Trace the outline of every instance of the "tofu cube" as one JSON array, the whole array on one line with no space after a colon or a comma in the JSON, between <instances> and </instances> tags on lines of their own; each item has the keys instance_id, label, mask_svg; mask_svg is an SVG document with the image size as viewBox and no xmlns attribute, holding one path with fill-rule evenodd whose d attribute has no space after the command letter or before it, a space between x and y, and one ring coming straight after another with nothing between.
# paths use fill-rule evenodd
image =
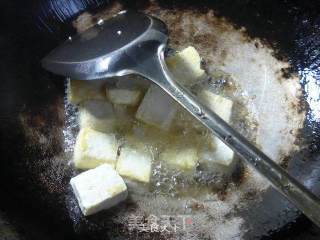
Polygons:
<instances>
[{"instance_id":1,"label":"tofu cube","mask_svg":"<svg viewBox=\"0 0 320 240\"><path fill-rule=\"evenodd\" d=\"M228 166L233 162L234 156L234 152L224 143L217 137L212 134L211 139L211 145L215 147L215 149L211 158L210 157L211 161L213 161L219 163L223 165Z\"/></svg>"},{"instance_id":2,"label":"tofu cube","mask_svg":"<svg viewBox=\"0 0 320 240\"><path fill-rule=\"evenodd\" d=\"M166 93L162 89L156 85L152 85L148 90L143 99L136 113L135 117L143 122L160 128L164 130L169 130L174 119L178 107L176 102Z\"/></svg>"},{"instance_id":3,"label":"tofu cube","mask_svg":"<svg viewBox=\"0 0 320 240\"><path fill-rule=\"evenodd\" d=\"M69 180L79 205L82 212L85 216L91 215L105 209L108 209L112 207L125 200L128 194L126 185L124 181L121 177L113 168L106 164L104 164L96 168L86 171Z\"/></svg>"},{"instance_id":4,"label":"tofu cube","mask_svg":"<svg viewBox=\"0 0 320 240\"><path fill-rule=\"evenodd\" d=\"M184 148L180 149L176 148L169 148L171 149L167 149L159 155L159 160L166 163L169 167L174 168L178 170L188 171L191 170L195 170L196 167L198 162L198 156L197 149L193 148Z\"/></svg>"},{"instance_id":5,"label":"tofu cube","mask_svg":"<svg viewBox=\"0 0 320 240\"><path fill-rule=\"evenodd\" d=\"M140 105L136 114L136 118L148 124L153 125L159 127L164 130L169 130L177 112L178 106L176 102L158 86L152 85L148 90ZM191 46L172 56L167 58L166 61L167 65L171 72L174 78L183 85L188 86L192 86L200 80L205 76L205 72L201 68L201 60L199 55L195 48Z\"/></svg>"},{"instance_id":6,"label":"tofu cube","mask_svg":"<svg viewBox=\"0 0 320 240\"><path fill-rule=\"evenodd\" d=\"M215 94L207 90L204 90L200 92L199 96L202 101L207 106L224 120L229 123L231 118L233 102L230 100L221 96ZM218 138L212 134L211 139L211 145L216 149L210 158L210 159L214 161L227 166L231 164L234 156L234 152Z\"/></svg>"},{"instance_id":7,"label":"tofu cube","mask_svg":"<svg viewBox=\"0 0 320 240\"><path fill-rule=\"evenodd\" d=\"M80 131L77 137L74 152L74 163L76 168L83 169L87 169L94 168L102 164L108 164L113 167L115 167L117 157L117 153L119 144L114 134L110 134L99 132L89 128L84 128L80 130Z\"/></svg>"},{"instance_id":8,"label":"tofu cube","mask_svg":"<svg viewBox=\"0 0 320 240\"><path fill-rule=\"evenodd\" d=\"M103 100L107 97L106 96L104 89L106 82L105 80L94 80L90 81L82 80L70 80L68 84L67 94L68 98L68 101L73 104L78 104L84 101L94 99Z\"/></svg>"},{"instance_id":9,"label":"tofu cube","mask_svg":"<svg viewBox=\"0 0 320 240\"><path fill-rule=\"evenodd\" d=\"M232 165L234 157L234 152L226 145L219 139L216 137L214 137L214 140L216 145L215 150L211 151L206 151L201 155L202 161L209 163L218 164L219 164L227 167Z\"/></svg>"},{"instance_id":10,"label":"tofu cube","mask_svg":"<svg viewBox=\"0 0 320 240\"><path fill-rule=\"evenodd\" d=\"M228 166L232 163L234 156L234 152L224 143L219 139L217 137L213 136L214 139L213 140L216 147L214 154L215 161L223 165Z\"/></svg>"},{"instance_id":11,"label":"tofu cube","mask_svg":"<svg viewBox=\"0 0 320 240\"><path fill-rule=\"evenodd\" d=\"M203 69L201 69L201 59L198 53L194 47L190 46L172 56L167 58L166 61L168 67L173 76L177 81L186 86L191 86L198 82L205 76L205 73Z\"/></svg>"},{"instance_id":12,"label":"tofu cube","mask_svg":"<svg viewBox=\"0 0 320 240\"><path fill-rule=\"evenodd\" d=\"M112 104L106 101L102 100L89 100L82 103L79 109L80 127L83 128L89 127L98 131L108 132L113 131L116 124L116 117L113 108Z\"/></svg>"},{"instance_id":13,"label":"tofu cube","mask_svg":"<svg viewBox=\"0 0 320 240\"><path fill-rule=\"evenodd\" d=\"M137 105L141 98L142 94L143 93L139 90L120 88L114 88L108 89L107 87L107 94L109 101L115 104L117 104L133 106Z\"/></svg>"},{"instance_id":14,"label":"tofu cube","mask_svg":"<svg viewBox=\"0 0 320 240\"><path fill-rule=\"evenodd\" d=\"M202 90L198 95L198 96L203 103L204 104L210 109L213 111L225 121L230 122L231 115L232 111L233 102L230 100L226 98L219 95L217 95L208 90Z\"/></svg>"},{"instance_id":15,"label":"tofu cube","mask_svg":"<svg viewBox=\"0 0 320 240\"><path fill-rule=\"evenodd\" d=\"M124 146L121 150L120 155L117 162L116 169L118 173L122 176L127 178L145 183L149 183L151 174L152 160L153 159L151 153L139 148L135 148L128 146Z\"/></svg>"},{"instance_id":16,"label":"tofu cube","mask_svg":"<svg viewBox=\"0 0 320 240\"><path fill-rule=\"evenodd\" d=\"M171 143L175 137L174 133L170 131L163 131L162 129L153 127L153 126L145 124L141 122L138 122L134 123L131 129L131 135L133 136L127 136L126 138L127 140L132 139L130 142L135 142L136 145L140 141L142 145L146 146L145 142L149 145L147 146L150 147L154 150L156 150L156 151L152 153L158 154L155 152L161 151L169 145L169 147Z\"/></svg>"}]
</instances>

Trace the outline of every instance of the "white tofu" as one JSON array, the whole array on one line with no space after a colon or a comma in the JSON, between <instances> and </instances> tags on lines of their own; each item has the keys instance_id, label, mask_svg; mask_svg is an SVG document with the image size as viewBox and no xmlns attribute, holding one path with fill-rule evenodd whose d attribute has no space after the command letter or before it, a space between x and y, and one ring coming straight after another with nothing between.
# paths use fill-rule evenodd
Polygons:
<instances>
[{"instance_id":1,"label":"white tofu","mask_svg":"<svg viewBox=\"0 0 320 240\"><path fill-rule=\"evenodd\" d=\"M205 76L205 72L201 68L201 59L198 53L194 47L190 46L179 52L173 56L167 58L166 61L168 67L170 71L176 80L182 84L186 86L191 86L198 82Z\"/></svg>"},{"instance_id":2,"label":"white tofu","mask_svg":"<svg viewBox=\"0 0 320 240\"><path fill-rule=\"evenodd\" d=\"M208 90L202 90L198 95L198 96L203 103L204 104L210 109L213 111L225 121L230 122L231 115L232 111L233 102L230 100L226 98L219 95L217 95Z\"/></svg>"},{"instance_id":3,"label":"white tofu","mask_svg":"<svg viewBox=\"0 0 320 240\"><path fill-rule=\"evenodd\" d=\"M148 146L149 147L150 147L157 152L162 150L167 147L166 146L170 145L175 136L176 135L169 131L163 131L162 129L151 126L140 122L136 122L132 127L131 132L131 136L127 136L126 138L127 140L131 140L130 143L134 142L135 145L140 142L142 146L143 144L145 147L147 142Z\"/></svg>"},{"instance_id":4,"label":"white tofu","mask_svg":"<svg viewBox=\"0 0 320 240\"><path fill-rule=\"evenodd\" d=\"M74 150L74 163L76 168L83 169L87 169L94 168L102 164L108 164L114 168L116 163L117 157L117 153L119 144L114 134L108 134L96 131L89 128L84 128L80 130L77 138Z\"/></svg>"},{"instance_id":5,"label":"white tofu","mask_svg":"<svg viewBox=\"0 0 320 240\"><path fill-rule=\"evenodd\" d=\"M71 179L70 182L71 185L79 205L82 212L85 216L91 215L105 209L108 209L112 207L125 200L128 194L126 185L124 181L121 177L113 168L106 164L105 164L93 169L89 170L82 173Z\"/></svg>"},{"instance_id":6,"label":"white tofu","mask_svg":"<svg viewBox=\"0 0 320 240\"><path fill-rule=\"evenodd\" d=\"M115 104L126 105L133 106L137 105L141 98L142 94L143 93L139 90L129 89L122 89L114 88L108 89L107 87L107 94L109 101Z\"/></svg>"},{"instance_id":7,"label":"white tofu","mask_svg":"<svg viewBox=\"0 0 320 240\"><path fill-rule=\"evenodd\" d=\"M105 90L104 92L106 81L104 80L94 80L90 81L82 80L70 80L68 84L68 90L67 88L68 94L68 101L73 104L78 104L86 100L95 99L104 100L106 97Z\"/></svg>"},{"instance_id":8,"label":"white tofu","mask_svg":"<svg viewBox=\"0 0 320 240\"><path fill-rule=\"evenodd\" d=\"M164 130L169 130L171 126L173 120L174 120L177 109L177 103L166 93L162 89L156 85L152 85L148 90L143 99L136 113L135 117L143 122L160 128Z\"/></svg>"},{"instance_id":9,"label":"white tofu","mask_svg":"<svg viewBox=\"0 0 320 240\"><path fill-rule=\"evenodd\" d=\"M151 174L152 160L153 159L151 153L139 148L134 148L130 146L124 146L121 150L120 155L117 162L116 169L119 174L124 177L146 183L149 183Z\"/></svg>"},{"instance_id":10,"label":"white tofu","mask_svg":"<svg viewBox=\"0 0 320 240\"><path fill-rule=\"evenodd\" d=\"M226 145L219 139L216 137L214 137L214 139L216 146L215 150L211 151L206 151L203 153L201 157L204 162L206 162L216 164L220 164L227 167L232 165L234 157L234 152Z\"/></svg>"},{"instance_id":11,"label":"white tofu","mask_svg":"<svg viewBox=\"0 0 320 240\"><path fill-rule=\"evenodd\" d=\"M167 149L159 155L159 160L165 162L169 167L174 168L178 170L184 170L182 171L191 170L195 170L196 167L198 162L198 156L197 149L193 148L181 148L183 149L175 148L169 148L171 149Z\"/></svg>"},{"instance_id":12,"label":"white tofu","mask_svg":"<svg viewBox=\"0 0 320 240\"><path fill-rule=\"evenodd\" d=\"M214 136L215 146L216 144L215 155L215 161L220 163L220 164L228 166L232 163L234 156L234 152L224 143L221 140Z\"/></svg>"},{"instance_id":13,"label":"white tofu","mask_svg":"<svg viewBox=\"0 0 320 240\"><path fill-rule=\"evenodd\" d=\"M80 127L83 128L89 127L98 131L108 132L113 131L116 123L116 117L113 108L112 104L106 101L102 100L89 100L82 103L79 109Z\"/></svg>"},{"instance_id":14,"label":"white tofu","mask_svg":"<svg viewBox=\"0 0 320 240\"><path fill-rule=\"evenodd\" d=\"M207 106L219 116L224 120L229 123L231 118L233 102L230 100L221 96L215 94L207 90L202 90L199 95L200 98L206 106ZM215 150L210 158L211 160L227 166L231 164L234 156L234 152L218 138L212 134L211 139L211 144L215 149Z\"/></svg>"},{"instance_id":15,"label":"white tofu","mask_svg":"<svg viewBox=\"0 0 320 240\"><path fill-rule=\"evenodd\" d=\"M214 161L223 165L228 166L233 162L234 154L233 150L232 150L224 143L217 137L212 134L211 139L211 145L216 147L211 158L211 161Z\"/></svg>"}]
</instances>

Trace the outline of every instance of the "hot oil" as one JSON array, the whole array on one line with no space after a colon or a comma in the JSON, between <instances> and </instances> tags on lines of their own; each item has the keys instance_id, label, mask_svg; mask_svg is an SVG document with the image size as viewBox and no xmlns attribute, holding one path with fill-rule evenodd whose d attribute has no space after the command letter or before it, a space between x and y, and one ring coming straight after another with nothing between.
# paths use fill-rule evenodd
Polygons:
<instances>
[{"instance_id":1,"label":"hot oil","mask_svg":"<svg viewBox=\"0 0 320 240\"><path fill-rule=\"evenodd\" d=\"M126 109L121 108L119 114L119 121L114 130L121 144L117 154L121 154L121 147L127 144L133 147L139 147L153 156L151 183L145 184L129 179L125 179L129 193L127 201L122 205L111 210L114 221L122 223L130 220L130 216L142 214L137 209L149 209L153 205L157 206L161 204L162 208L152 208L152 213L161 217L164 213L185 216L192 215L194 220L200 221L208 216L204 211L210 204L212 213L216 217L230 211L235 196L230 196L230 192L234 191L235 187L241 183L244 173L242 164L235 158L231 166L227 167L203 163L200 158L200 152L214 149L208 142L212 134L193 117L179 106L175 121L171 128L166 131L156 127L142 123L134 117L137 107ZM204 88L230 99L234 102L231 124L252 140L254 136L255 125L251 123L256 121L249 115L245 106L249 102L241 88L236 85L231 77L223 74L218 77L214 73L212 77L206 79L189 90L196 95L200 88ZM163 161L160 161L159 156L165 150L174 146L178 150L196 148L198 152L199 161L193 169L185 170L174 168ZM67 96L65 101L66 123L64 131L65 143L65 154L72 164L73 149L80 126L78 119L81 105L74 105L69 103ZM88 223L82 216L70 191L67 197L68 210L77 230L81 229L83 222ZM98 225L108 226L110 223L107 217L101 211L100 218L95 216L88 222L99 218ZM228 195L227 203L223 203L223 199ZM124 112L129 116L124 122ZM66 94L68 97L69 84L66 84L67 90ZM251 121L242 121L244 117ZM77 170L72 174L77 174L81 171ZM193 198L196 202L189 202ZM107 84L116 85L107 81Z\"/></svg>"},{"instance_id":2,"label":"hot oil","mask_svg":"<svg viewBox=\"0 0 320 240\"><path fill-rule=\"evenodd\" d=\"M206 150L212 150L209 141L211 133L189 113L179 106L175 122L169 130L165 131L154 126L147 125L134 119L135 107L128 108L125 114L129 114L125 120L123 115L119 115L119 121L115 130L121 145L134 143L142 145L147 152L152 154L154 160L153 165L151 182L148 187L150 193L165 195L171 197L177 197L186 196L195 197L209 193L224 191L230 182L241 182L243 165L235 158L231 166L227 167L220 165L212 165L202 162L201 153ZM256 128L255 120L250 115L246 107L249 101L245 94L229 75L219 71L213 71L207 74L209 77L189 89L195 95L202 89L207 89L218 95L221 95L232 100L234 104L232 112L232 126L234 127L252 141L254 140L254 135ZM193 169L189 170L179 170L179 168L173 168L164 162L159 160L159 154L171 146L175 146L177 150L184 148L196 148L198 152L199 161ZM72 159L73 150L79 128L78 115L79 115L78 106L69 103L67 98L69 89L69 78L66 83L66 89L67 89L65 101L66 123L64 131L65 145L65 152L68 159Z\"/></svg>"}]
</instances>

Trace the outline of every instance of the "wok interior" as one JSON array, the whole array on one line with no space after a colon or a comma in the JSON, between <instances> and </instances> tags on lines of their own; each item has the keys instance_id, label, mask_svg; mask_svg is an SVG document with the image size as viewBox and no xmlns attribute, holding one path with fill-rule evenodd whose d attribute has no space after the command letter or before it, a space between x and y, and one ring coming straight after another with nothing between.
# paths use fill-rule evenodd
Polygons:
<instances>
[{"instance_id":1,"label":"wok interior","mask_svg":"<svg viewBox=\"0 0 320 240\"><path fill-rule=\"evenodd\" d=\"M64 93L63 81L58 81L52 76L37 68L32 68L32 64L38 65L38 61L44 52L40 53L28 63L24 60L29 58L30 54L29 50L18 51L13 42L6 42L7 49L15 49L15 54L6 56L8 63L12 64L12 71L6 71L3 95L3 124L1 128L3 132L11 130L11 135L2 135L3 140L2 151L6 159L2 176L5 182L10 182L10 185L4 184L4 191L9 193L17 199L22 199L27 206L33 206L28 215L40 207L45 211L44 216L51 216L55 223L69 222L70 226L63 229L70 231L74 227L83 233L88 233L98 220L89 219L78 219L70 225L69 214L66 209L72 208L72 198L66 197L64 193L68 192L68 181L72 173L72 168L64 163L64 158L60 156L63 152L63 129L65 122L64 107L63 103ZM277 195L267 201L268 197L261 196L264 207L268 208L277 199L279 208L284 205L288 209L287 203ZM276 229L298 215L293 211L289 211L290 214L283 214L287 219L271 224ZM301 171L303 165L298 158L298 163L293 165L293 172L303 175L309 175L311 171ZM154 13L167 14L166 19L176 20L174 15L170 15L170 11L161 11L151 6L147 12ZM266 214L259 215L254 206L248 211L252 214L257 215L254 219L259 219L258 222L263 222L263 216L267 219ZM110 222L105 222L95 229L95 236L99 236L101 229L110 228ZM193 15L187 11L176 18L187 19ZM202 20L208 18L208 15L195 14L196 19L203 17ZM172 44L180 47L178 40L173 36ZM307 127L312 128L312 119L307 119ZM262 234L263 227L257 227L257 234ZM310 185L317 178L313 176L309 181ZM15 56L20 56L20 61L16 61ZM318 163L309 160L309 165ZM106 9L105 13L110 13L110 9ZM256 208L260 210L259 203ZM35 83L30 86L30 81ZM312 150L316 152L316 146ZM313 170L312 174L317 175ZM299 168L294 168L297 164ZM283 201L283 205L278 203ZM266 195L270 194L267 190ZM310 155L301 155L305 157ZM77 216L71 215L71 218Z\"/></svg>"}]
</instances>

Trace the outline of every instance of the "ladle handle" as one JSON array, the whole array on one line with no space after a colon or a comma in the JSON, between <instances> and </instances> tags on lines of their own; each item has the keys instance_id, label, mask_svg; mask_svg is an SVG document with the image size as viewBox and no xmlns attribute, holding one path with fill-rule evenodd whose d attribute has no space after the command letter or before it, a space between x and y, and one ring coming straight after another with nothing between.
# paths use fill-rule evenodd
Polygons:
<instances>
[{"instance_id":1,"label":"ladle handle","mask_svg":"<svg viewBox=\"0 0 320 240\"><path fill-rule=\"evenodd\" d=\"M199 102L198 99L185 88L173 80L170 73L167 68L164 59L164 45L158 49L158 53L151 59L147 62L144 68L144 72L140 73L157 84L170 95L204 125L209 129L244 160L252 166L261 174L270 181L273 186L300 210L320 228L320 200L310 191L290 175L282 168L252 144L244 137L235 130L215 113Z\"/></svg>"}]
</instances>

